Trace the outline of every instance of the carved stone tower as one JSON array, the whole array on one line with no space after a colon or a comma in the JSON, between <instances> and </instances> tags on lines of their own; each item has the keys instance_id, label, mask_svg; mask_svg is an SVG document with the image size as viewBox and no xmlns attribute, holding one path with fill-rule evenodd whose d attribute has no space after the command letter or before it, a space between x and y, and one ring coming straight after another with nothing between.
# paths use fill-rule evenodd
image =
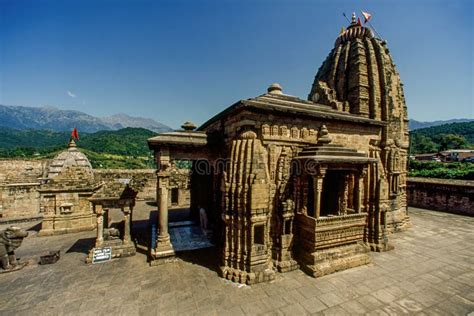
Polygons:
<instances>
[{"instance_id":1,"label":"carved stone tower","mask_svg":"<svg viewBox=\"0 0 474 316\"><path fill-rule=\"evenodd\" d=\"M407 110L401 81L385 41L375 37L370 29L357 22L353 13L352 23L337 38L334 47L316 74L308 99L316 103L329 105L339 111L349 113L363 117L385 122L380 140L372 140L370 156L379 160L378 166L370 170L374 180L380 177L380 183L377 188L374 184L371 189L374 195L380 194L380 202L378 206L385 217L381 219L388 231L400 229L410 224L406 211L406 170L407 152L409 144Z\"/></svg>"}]
</instances>

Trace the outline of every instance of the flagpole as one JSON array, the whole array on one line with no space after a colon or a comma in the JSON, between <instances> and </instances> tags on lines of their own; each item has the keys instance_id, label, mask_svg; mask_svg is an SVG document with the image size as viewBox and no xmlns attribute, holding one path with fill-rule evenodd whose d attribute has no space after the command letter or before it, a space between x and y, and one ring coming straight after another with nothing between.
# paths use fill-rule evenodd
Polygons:
<instances>
[{"instance_id":1,"label":"flagpole","mask_svg":"<svg viewBox=\"0 0 474 316\"><path fill-rule=\"evenodd\" d=\"M371 28L382 41L384 41L384 40L380 34L379 34L375 28L370 22L370 20L368 20L364 23L367 24L371 27ZM360 13L361 11L362 17L363 15L365 19L365 17L363 12L361 9Z\"/></svg>"},{"instance_id":2,"label":"flagpole","mask_svg":"<svg viewBox=\"0 0 474 316\"><path fill-rule=\"evenodd\" d=\"M373 26L370 22L369 20L367 23L374 31L379 38L384 41L384 39L382 37Z\"/></svg>"},{"instance_id":3,"label":"flagpole","mask_svg":"<svg viewBox=\"0 0 474 316\"><path fill-rule=\"evenodd\" d=\"M346 15L344 11L343 14L343 15L349 23L350 25L351 22Z\"/></svg>"}]
</instances>

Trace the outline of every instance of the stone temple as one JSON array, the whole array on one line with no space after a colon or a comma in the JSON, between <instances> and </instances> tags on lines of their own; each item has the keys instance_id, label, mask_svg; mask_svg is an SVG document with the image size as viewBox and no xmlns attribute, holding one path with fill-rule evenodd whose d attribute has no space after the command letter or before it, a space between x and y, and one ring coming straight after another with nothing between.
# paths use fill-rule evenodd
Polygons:
<instances>
[{"instance_id":1,"label":"stone temple","mask_svg":"<svg viewBox=\"0 0 474 316\"><path fill-rule=\"evenodd\" d=\"M92 167L86 155L78 150L75 142L72 138L68 145L68 149L60 153L54 158L49 166L44 182L38 190L40 197L39 202L40 206L40 210L43 214L43 219L39 236L45 236L91 230L96 228L96 220L91 208L89 200L102 185L94 179Z\"/></svg>"},{"instance_id":2,"label":"stone temple","mask_svg":"<svg viewBox=\"0 0 474 316\"><path fill-rule=\"evenodd\" d=\"M286 94L279 84L272 84L264 95L245 100L240 100L195 129L191 124L185 124L182 131L163 133L148 140L149 147L154 150L157 166L158 233L150 256L156 262L164 262L175 254L168 231L168 199L170 183L170 171L173 160L192 160L191 191L191 215L197 217L201 208L206 210L220 258L220 271L223 277L237 282L250 284L272 280L276 271L285 272L299 268L316 277L371 262L370 252L391 250L390 233L410 226L406 202L406 168L408 141L407 114L402 84L385 42L375 37L370 29L358 24L353 16L353 22L337 38L333 48L317 72L306 100Z\"/></svg>"}]
</instances>

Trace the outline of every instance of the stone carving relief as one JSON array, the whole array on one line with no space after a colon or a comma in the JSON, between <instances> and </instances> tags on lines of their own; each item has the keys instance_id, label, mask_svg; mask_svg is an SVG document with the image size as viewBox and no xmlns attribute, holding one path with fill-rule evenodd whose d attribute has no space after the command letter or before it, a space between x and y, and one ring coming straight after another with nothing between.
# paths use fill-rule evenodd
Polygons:
<instances>
[{"instance_id":1,"label":"stone carving relief","mask_svg":"<svg viewBox=\"0 0 474 316\"><path fill-rule=\"evenodd\" d=\"M315 129L309 129L305 127L301 128L294 126L289 127L285 125L275 125L263 124L261 128L261 133L264 140L286 140L308 142L315 142L317 133Z\"/></svg>"}]
</instances>

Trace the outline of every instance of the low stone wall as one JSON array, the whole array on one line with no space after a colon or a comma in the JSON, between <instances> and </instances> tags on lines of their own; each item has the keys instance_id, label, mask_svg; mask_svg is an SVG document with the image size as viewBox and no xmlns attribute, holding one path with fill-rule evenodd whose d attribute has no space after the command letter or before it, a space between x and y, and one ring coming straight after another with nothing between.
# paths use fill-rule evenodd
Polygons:
<instances>
[{"instance_id":1,"label":"low stone wall","mask_svg":"<svg viewBox=\"0 0 474 316\"><path fill-rule=\"evenodd\" d=\"M143 189L137 194L137 199L150 200L156 200L156 190L157 182L156 171L153 169L94 169L94 178L96 181L105 182L105 183L110 182L122 181L134 179L143 183Z\"/></svg>"},{"instance_id":2,"label":"low stone wall","mask_svg":"<svg viewBox=\"0 0 474 316\"><path fill-rule=\"evenodd\" d=\"M26 218L37 218L42 216L40 208L38 189L41 187L41 183L47 174L48 167L51 161L47 159L0 159L0 221L19 220ZM95 181L108 183L120 181L123 182L133 179L143 185L141 191L137 194L137 199L146 200L155 200L157 184L156 170L152 169L93 169ZM169 203L170 207L189 206L189 170L185 169L173 169L171 173L169 199Z\"/></svg>"},{"instance_id":3,"label":"low stone wall","mask_svg":"<svg viewBox=\"0 0 474 316\"><path fill-rule=\"evenodd\" d=\"M49 161L50 160L19 159L0 159L0 219L9 218L17 218L15 219L28 218L34 216L38 216L39 212L39 194L37 190L40 185L40 179L44 174Z\"/></svg>"},{"instance_id":4,"label":"low stone wall","mask_svg":"<svg viewBox=\"0 0 474 316\"><path fill-rule=\"evenodd\" d=\"M14 184L0 185L0 218L16 218L18 219L36 216L40 213L39 208L39 192L37 191L40 186L40 183L22 183L20 184Z\"/></svg>"},{"instance_id":5,"label":"low stone wall","mask_svg":"<svg viewBox=\"0 0 474 316\"><path fill-rule=\"evenodd\" d=\"M32 183L39 182L38 178L42 177L46 171L47 167L50 161L46 159L41 160L27 159L0 159L0 184Z\"/></svg>"},{"instance_id":6,"label":"low stone wall","mask_svg":"<svg viewBox=\"0 0 474 316\"><path fill-rule=\"evenodd\" d=\"M102 181L106 183L110 182L134 180L143 184L142 190L137 194L137 199L156 201L157 178L155 169L94 169L94 177L96 181ZM190 202L189 181L189 170L185 169L172 169L169 186L170 190L168 196L170 207L174 207L189 206Z\"/></svg>"},{"instance_id":7,"label":"low stone wall","mask_svg":"<svg viewBox=\"0 0 474 316\"><path fill-rule=\"evenodd\" d=\"M437 179L425 178L407 178L407 191L408 205L410 206L464 215L474 216L474 181Z\"/></svg>"}]
</instances>

